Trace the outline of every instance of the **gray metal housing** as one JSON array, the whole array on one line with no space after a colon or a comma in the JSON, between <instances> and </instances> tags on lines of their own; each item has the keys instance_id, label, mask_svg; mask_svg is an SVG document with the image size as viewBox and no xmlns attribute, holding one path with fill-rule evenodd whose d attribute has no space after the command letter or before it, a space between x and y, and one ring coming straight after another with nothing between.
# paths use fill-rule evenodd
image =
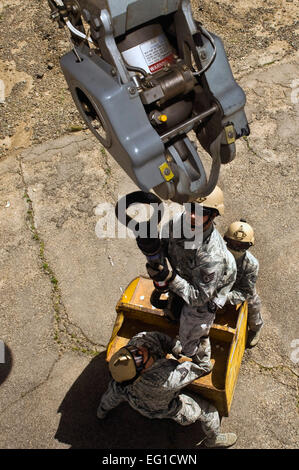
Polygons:
<instances>
[{"instance_id":1,"label":"gray metal housing","mask_svg":"<svg viewBox=\"0 0 299 470\"><path fill-rule=\"evenodd\" d=\"M86 123L90 124L82 107L82 103L78 98L78 89L83 91L91 102L101 120L106 133L105 139L94 129L90 127L96 136L114 157L118 163L136 184L144 191L148 191L154 186L158 185L164 181L159 166L165 162L164 146L158 134L150 124L138 94L133 83L121 84L116 77L111 76L112 67L96 55L90 56L79 51L83 62L78 62L74 53L70 52L61 58L61 66L74 100Z\"/></svg>"},{"instance_id":2,"label":"gray metal housing","mask_svg":"<svg viewBox=\"0 0 299 470\"><path fill-rule=\"evenodd\" d=\"M86 41L61 58L61 66L74 100L83 118L90 129L140 189L147 191L152 189L163 198L182 203L211 193L218 181L221 164L230 162L235 156L235 139L250 133L244 110L246 97L241 87L235 81L221 39L205 30L193 19L190 0L87 0L75 0L80 4L83 16L90 26L90 35L96 48L89 49ZM181 83L182 76L186 83L185 75L181 73L177 82L167 78L167 70L163 71L160 83L165 83L165 91L152 80L151 88L146 88L147 77L133 76L118 47L116 38L132 32L132 28L138 28L139 33L149 20L159 23L162 15L168 15L165 21L171 25L175 40L178 54L177 59L196 79L190 81L190 92L193 93L191 114L179 116L173 128L159 129L150 122L150 116L153 109L147 106L157 106L160 112L171 103L182 103L184 99L181 86L173 87L173 83ZM208 179L199 155L187 135L193 129L201 145L211 155L212 163ZM92 121L92 115L83 107L89 103L102 129L102 133L98 132ZM177 63L165 68L174 71ZM154 95L159 87L161 94Z\"/></svg>"},{"instance_id":3,"label":"gray metal housing","mask_svg":"<svg viewBox=\"0 0 299 470\"><path fill-rule=\"evenodd\" d=\"M126 33L126 31L141 25L153 19L163 15L167 15L176 11L181 0L79 0L78 2L82 7L87 9L93 15L99 15L101 10L106 9L109 11L111 17L115 38Z\"/></svg>"}]
</instances>

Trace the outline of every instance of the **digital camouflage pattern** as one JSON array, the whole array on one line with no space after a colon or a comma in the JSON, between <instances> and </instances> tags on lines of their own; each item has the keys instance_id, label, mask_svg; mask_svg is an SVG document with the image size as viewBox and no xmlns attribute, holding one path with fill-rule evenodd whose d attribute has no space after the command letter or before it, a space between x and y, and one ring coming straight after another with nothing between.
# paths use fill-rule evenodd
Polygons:
<instances>
[{"instance_id":1,"label":"digital camouflage pattern","mask_svg":"<svg viewBox=\"0 0 299 470\"><path fill-rule=\"evenodd\" d=\"M263 322L261 314L261 301L256 291L256 285L259 269L259 261L247 250L244 255L236 261L237 269L237 277L231 291L228 295L228 301L232 304L236 305L247 300L248 302L248 320L249 328L253 331L258 331L263 326Z\"/></svg>"},{"instance_id":2,"label":"digital camouflage pattern","mask_svg":"<svg viewBox=\"0 0 299 470\"><path fill-rule=\"evenodd\" d=\"M181 214L175 218L163 227L161 233L162 244L165 254L168 258L172 268L177 273L174 279L169 285L170 290L182 298L185 302L181 311L179 335L184 354L191 357L197 353L201 337L208 336L210 328L215 318L215 312L211 311L211 302L221 309L227 300L227 296L235 281L237 272L235 259L228 250L222 237L213 224L208 233L204 233L204 237L193 243L192 248L186 248L186 238L177 236L185 215Z\"/></svg>"},{"instance_id":3,"label":"digital camouflage pattern","mask_svg":"<svg viewBox=\"0 0 299 470\"><path fill-rule=\"evenodd\" d=\"M209 300L213 300L217 306L222 307L226 301L227 295L236 279L236 265L234 257L228 250L222 237L215 227L212 226L208 236L204 235L204 239L200 238L192 244L184 237L177 237L178 229L181 225L184 214L177 217L164 226L161 233L163 249L177 275L171 284L171 290L178 294L190 307L202 307L206 305ZM185 248L191 244L192 248Z\"/></svg>"},{"instance_id":4,"label":"digital camouflage pattern","mask_svg":"<svg viewBox=\"0 0 299 470\"><path fill-rule=\"evenodd\" d=\"M114 408L124 401L129 403L131 407L147 418L155 419L170 418L182 425L191 424L198 420L202 423L203 429L209 438L215 437L219 432L219 416L215 407L202 398L181 393L181 389L189 384L206 372L205 368L188 361L181 363L174 359L167 359L166 354L172 352L176 345L177 340L158 332L143 332L136 335L129 341L128 345L141 346L148 348L155 359L154 364L142 373L133 382L120 384L112 379L109 384L107 391L103 394L97 413L99 418L104 418L109 410Z\"/></svg>"}]
</instances>

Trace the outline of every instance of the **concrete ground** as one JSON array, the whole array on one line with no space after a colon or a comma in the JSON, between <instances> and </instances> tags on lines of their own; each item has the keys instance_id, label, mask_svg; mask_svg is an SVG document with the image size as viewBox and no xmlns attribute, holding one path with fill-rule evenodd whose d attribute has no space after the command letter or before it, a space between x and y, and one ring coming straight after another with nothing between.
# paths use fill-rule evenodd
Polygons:
<instances>
[{"instance_id":1,"label":"concrete ground","mask_svg":"<svg viewBox=\"0 0 299 470\"><path fill-rule=\"evenodd\" d=\"M75 133L66 133L55 139L9 149L0 162L0 299L0 338L5 344L5 362L0 365L0 449L183 449L192 447L203 437L199 426L181 427L169 421L147 420L124 404L111 412L107 420L99 422L95 415L100 397L107 385L108 375L104 352L115 320L115 305L123 290L136 275L145 274L144 258L136 249L134 240L100 239L95 232L100 218L99 205L105 202L114 205L118 197L136 188L90 133L84 129ZM245 352L230 415L222 420L222 429L239 434L235 449L298 449L298 382L299 366L298 283L298 92L298 54L294 51L280 57L271 47L263 54L250 53L246 60L232 60L236 78L247 94L247 112L252 135L237 142L237 157L231 164L222 167L219 183L225 194L225 215L217 223L217 228L223 233L227 224L239 217L246 218L256 229L256 245L251 251L260 261L258 290L262 300L265 325L260 342L255 348Z\"/></svg>"}]
</instances>

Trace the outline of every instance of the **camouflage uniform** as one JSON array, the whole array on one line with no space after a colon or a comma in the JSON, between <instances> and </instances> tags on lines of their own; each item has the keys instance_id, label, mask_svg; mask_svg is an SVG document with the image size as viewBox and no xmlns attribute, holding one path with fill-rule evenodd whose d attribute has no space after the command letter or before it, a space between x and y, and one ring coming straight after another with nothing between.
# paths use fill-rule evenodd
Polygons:
<instances>
[{"instance_id":1,"label":"camouflage uniform","mask_svg":"<svg viewBox=\"0 0 299 470\"><path fill-rule=\"evenodd\" d=\"M258 274L259 266L258 260L247 250L242 257L236 260L237 268L237 278L235 283L233 286L231 291L228 296L228 300L230 303L235 305L244 301L247 300L248 304L248 324L251 331L258 331L263 326L263 322L261 314L261 301L256 291L256 283Z\"/></svg>"},{"instance_id":2,"label":"camouflage uniform","mask_svg":"<svg viewBox=\"0 0 299 470\"><path fill-rule=\"evenodd\" d=\"M97 413L99 418L104 418L108 411L125 401L129 403L131 407L147 418L156 419L170 418L182 425L188 425L200 420L204 431L208 438L214 438L220 431L220 425L219 414L215 407L204 399L180 392L182 388L186 386L207 371L198 365L188 361L181 363L173 359L166 359L166 354L173 351L176 341L168 336L157 332L143 332L136 335L129 341L128 345L141 346L148 348L155 361L152 366L147 369L132 382L118 383L112 379L109 384L107 391L103 394Z\"/></svg>"},{"instance_id":3,"label":"camouflage uniform","mask_svg":"<svg viewBox=\"0 0 299 470\"><path fill-rule=\"evenodd\" d=\"M178 238L174 235L180 232L177 227L182 223L184 213L171 221L162 228L161 237L165 253L176 275L173 281L169 283L170 290L184 300L180 318L180 324L179 335L182 346L182 354L191 357L196 355L199 361L210 361L210 343L208 337L210 328L214 321L216 308L224 305L227 299L227 295L236 279L236 265L234 257L228 250L222 237L213 225L204 234L204 239L194 243L191 249L186 249L186 238Z\"/></svg>"}]
</instances>

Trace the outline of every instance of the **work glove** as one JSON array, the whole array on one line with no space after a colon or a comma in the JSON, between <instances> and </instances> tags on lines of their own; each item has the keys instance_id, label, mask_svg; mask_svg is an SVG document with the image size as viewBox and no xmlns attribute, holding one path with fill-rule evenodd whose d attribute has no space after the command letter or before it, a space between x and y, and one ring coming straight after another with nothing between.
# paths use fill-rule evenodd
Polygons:
<instances>
[{"instance_id":1,"label":"work glove","mask_svg":"<svg viewBox=\"0 0 299 470\"><path fill-rule=\"evenodd\" d=\"M179 339L176 339L176 342L173 348L172 349L172 355L177 359L179 359L181 357L182 351L182 347L181 343Z\"/></svg>"},{"instance_id":2,"label":"work glove","mask_svg":"<svg viewBox=\"0 0 299 470\"><path fill-rule=\"evenodd\" d=\"M148 263L147 262L146 267L148 274L153 281L160 282L166 281L172 276L172 272L170 272L166 262L164 266L162 264L154 266Z\"/></svg>"},{"instance_id":3,"label":"work glove","mask_svg":"<svg viewBox=\"0 0 299 470\"><path fill-rule=\"evenodd\" d=\"M147 262L146 267L148 274L153 281L154 283L155 288L163 292L168 290L168 284L174 279L175 275L171 268L168 264L166 258L164 264L162 264L152 265L148 263Z\"/></svg>"},{"instance_id":4,"label":"work glove","mask_svg":"<svg viewBox=\"0 0 299 470\"><path fill-rule=\"evenodd\" d=\"M208 310L210 313L214 313L214 314L216 313L218 308L216 303L211 300L209 300L207 304L208 308Z\"/></svg>"}]
</instances>

